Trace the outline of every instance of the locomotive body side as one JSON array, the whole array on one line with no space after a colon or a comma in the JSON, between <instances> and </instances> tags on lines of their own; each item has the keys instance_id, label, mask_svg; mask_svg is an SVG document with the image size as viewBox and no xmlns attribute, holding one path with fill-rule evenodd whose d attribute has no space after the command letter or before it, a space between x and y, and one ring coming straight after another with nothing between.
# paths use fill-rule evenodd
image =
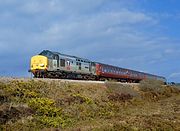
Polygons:
<instances>
[{"instance_id":1,"label":"locomotive body side","mask_svg":"<svg viewBox=\"0 0 180 131\"><path fill-rule=\"evenodd\" d=\"M43 50L38 56L43 58L46 59L46 69L39 67L37 67L35 71L31 68L31 70L30 70L34 75L36 77L43 77L66 78L75 78L79 77L80 78L84 77L88 77L96 75L95 69L95 64L92 62L86 59L81 58L73 56L66 55L55 52L47 51L49 50ZM36 74L40 74L41 75L36 75ZM33 56L32 58L34 58Z\"/></svg>"}]
</instances>

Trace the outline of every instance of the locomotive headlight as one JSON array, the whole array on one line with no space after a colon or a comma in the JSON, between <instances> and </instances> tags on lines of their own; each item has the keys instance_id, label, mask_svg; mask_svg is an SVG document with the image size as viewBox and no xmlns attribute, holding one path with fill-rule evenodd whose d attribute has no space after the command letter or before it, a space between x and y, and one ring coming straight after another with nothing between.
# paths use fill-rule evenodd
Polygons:
<instances>
[{"instance_id":1,"label":"locomotive headlight","mask_svg":"<svg viewBox=\"0 0 180 131\"><path fill-rule=\"evenodd\" d=\"M44 67L44 64L40 64L40 67Z\"/></svg>"}]
</instances>

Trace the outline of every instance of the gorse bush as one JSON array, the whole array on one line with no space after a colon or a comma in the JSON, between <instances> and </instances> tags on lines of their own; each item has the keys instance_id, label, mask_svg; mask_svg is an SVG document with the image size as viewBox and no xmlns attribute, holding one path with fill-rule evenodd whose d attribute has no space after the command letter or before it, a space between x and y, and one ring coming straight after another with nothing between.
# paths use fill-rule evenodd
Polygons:
<instances>
[{"instance_id":1,"label":"gorse bush","mask_svg":"<svg viewBox=\"0 0 180 131\"><path fill-rule=\"evenodd\" d=\"M41 116L36 116L36 119L37 123L42 125L46 127L54 127L58 128L56 127L61 128L65 127L66 124L64 123L66 123L64 119L63 121L63 118L59 116L55 117Z\"/></svg>"},{"instance_id":2,"label":"gorse bush","mask_svg":"<svg viewBox=\"0 0 180 131\"><path fill-rule=\"evenodd\" d=\"M54 100L53 100L46 98L34 98L28 101L29 108L30 107L35 110L38 115L50 116L51 117L61 116L61 112L62 110L61 108L57 108L56 109L55 104Z\"/></svg>"},{"instance_id":3,"label":"gorse bush","mask_svg":"<svg viewBox=\"0 0 180 131\"><path fill-rule=\"evenodd\" d=\"M2 83L4 92L10 96L16 98L16 99L18 102L22 102L29 98L33 98L40 97L42 96L41 89L46 88L45 85L48 86L43 82L36 82L32 80L33 81L26 81L28 82L20 81L14 80L16 81L10 81L10 82L6 84Z\"/></svg>"},{"instance_id":4,"label":"gorse bush","mask_svg":"<svg viewBox=\"0 0 180 131\"><path fill-rule=\"evenodd\" d=\"M77 101L80 103L86 102L84 103L88 104L92 104L93 102L93 100L91 98L84 96L80 94L72 94L72 96L74 100L74 102Z\"/></svg>"}]
</instances>

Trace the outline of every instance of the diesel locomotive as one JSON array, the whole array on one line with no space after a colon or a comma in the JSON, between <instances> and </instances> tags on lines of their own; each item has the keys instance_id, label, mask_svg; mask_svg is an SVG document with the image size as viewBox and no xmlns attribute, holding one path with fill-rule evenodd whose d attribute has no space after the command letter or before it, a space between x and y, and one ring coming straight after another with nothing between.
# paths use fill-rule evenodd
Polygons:
<instances>
[{"instance_id":1,"label":"diesel locomotive","mask_svg":"<svg viewBox=\"0 0 180 131\"><path fill-rule=\"evenodd\" d=\"M161 76L154 75L142 72L132 70L128 69L122 68L108 64L104 64L86 59L74 56L63 54L58 52L54 52L47 50L43 50L40 54L32 57L31 59L30 66L30 70L28 71L32 72L35 78L62 78L73 79L94 80L115 80L123 82L138 82L145 79L150 79L159 80L165 82L166 82L166 78Z\"/></svg>"}]
</instances>

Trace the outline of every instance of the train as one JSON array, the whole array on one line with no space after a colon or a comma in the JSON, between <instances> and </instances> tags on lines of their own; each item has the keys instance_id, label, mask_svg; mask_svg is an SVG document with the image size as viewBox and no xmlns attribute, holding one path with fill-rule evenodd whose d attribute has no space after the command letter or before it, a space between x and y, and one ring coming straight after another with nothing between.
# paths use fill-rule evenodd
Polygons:
<instances>
[{"instance_id":1,"label":"train","mask_svg":"<svg viewBox=\"0 0 180 131\"><path fill-rule=\"evenodd\" d=\"M114 66L111 64L105 64L98 62L91 61L91 60L75 56L63 54L58 52L54 52L49 50L43 50L41 53L32 57L31 58L30 64L30 68L29 72L31 72L35 78L52 78L69 79L73 79L92 80L107 81L113 80L123 82L130 82L137 83L141 81L141 80L148 79L159 80L165 83L166 82L166 78L165 77L151 74L133 70Z\"/></svg>"}]
</instances>

